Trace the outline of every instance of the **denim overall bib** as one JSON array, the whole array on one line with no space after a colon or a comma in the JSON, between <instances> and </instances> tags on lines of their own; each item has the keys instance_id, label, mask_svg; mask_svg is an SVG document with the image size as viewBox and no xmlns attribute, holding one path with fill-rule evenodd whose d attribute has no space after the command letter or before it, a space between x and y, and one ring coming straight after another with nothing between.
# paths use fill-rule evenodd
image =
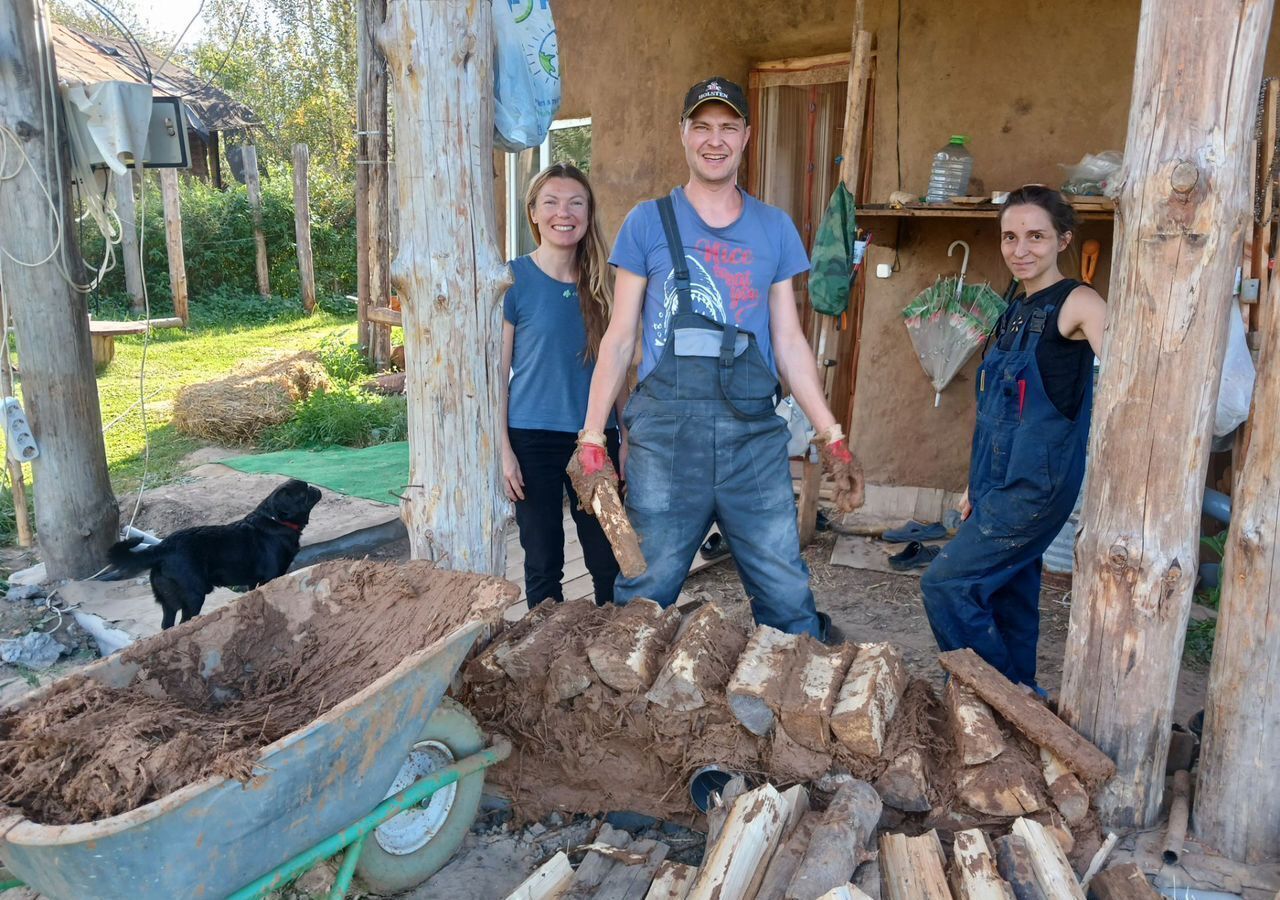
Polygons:
<instances>
[{"instance_id":1,"label":"denim overall bib","mask_svg":"<svg viewBox=\"0 0 1280 900\"><path fill-rule=\"evenodd\" d=\"M794 496L787 452L787 425L775 412L779 384L750 333L739 331L731 318L723 325L694 312L689 271L670 196L657 201L671 255L678 300L660 359L632 394L624 413L629 449L626 467L628 517L640 537L648 570L636 579L618 575L614 601L621 604L638 597L652 599L665 608L676 601L692 560L714 521L727 539L757 622L788 632L821 636L807 567L800 555Z\"/></svg>"},{"instance_id":2,"label":"denim overall bib","mask_svg":"<svg viewBox=\"0 0 1280 900\"><path fill-rule=\"evenodd\" d=\"M972 513L923 576L921 586L930 625L941 651L970 647L1013 682L1035 686L1042 555L1070 517L1083 480L1092 400L1092 378L1086 381L1079 413L1073 421L1062 414L1047 394L1035 354L1046 327L1057 327L1052 315L1078 283L1066 279L1010 305L993 334L977 377L977 416L970 463L969 492Z\"/></svg>"}]
</instances>

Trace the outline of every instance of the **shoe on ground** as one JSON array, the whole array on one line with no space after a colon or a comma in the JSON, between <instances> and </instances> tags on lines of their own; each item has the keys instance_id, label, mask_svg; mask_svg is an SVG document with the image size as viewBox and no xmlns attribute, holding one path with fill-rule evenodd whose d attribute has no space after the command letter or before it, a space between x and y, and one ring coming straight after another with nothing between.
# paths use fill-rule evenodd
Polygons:
<instances>
[{"instance_id":1,"label":"shoe on ground","mask_svg":"<svg viewBox=\"0 0 1280 900\"><path fill-rule=\"evenodd\" d=\"M899 553L889 556L888 561L891 567L897 571L909 571L915 569L927 567L940 552L940 547L922 544L918 541L912 541Z\"/></svg>"},{"instance_id":2,"label":"shoe on ground","mask_svg":"<svg viewBox=\"0 0 1280 900\"><path fill-rule=\"evenodd\" d=\"M882 538L885 542L894 543L934 540L947 537L947 528L940 522L924 523L914 519L897 528L888 530L883 533Z\"/></svg>"},{"instance_id":3,"label":"shoe on ground","mask_svg":"<svg viewBox=\"0 0 1280 900\"><path fill-rule=\"evenodd\" d=\"M846 642L846 636L843 629L833 623L829 615L822 612L817 613L820 624L820 633L819 640L829 646L835 646Z\"/></svg>"},{"instance_id":4,"label":"shoe on ground","mask_svg":"<svg viewBox=\"0 0 1280 900\"><path fill-rule=\"evenodd\" d=\"M712 561L722 558L730 554L730 548L727 540L721 533L713 533L705 540L700 549L700 554L705 560Z\"/></svg>"}]
</instances>

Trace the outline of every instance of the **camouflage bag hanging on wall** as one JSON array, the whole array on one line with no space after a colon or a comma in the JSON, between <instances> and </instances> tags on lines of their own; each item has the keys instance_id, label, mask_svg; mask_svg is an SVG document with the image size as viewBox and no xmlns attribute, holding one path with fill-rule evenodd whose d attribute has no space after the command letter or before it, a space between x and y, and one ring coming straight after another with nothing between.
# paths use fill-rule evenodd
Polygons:
<instances>
[{"instance_id":1,"label":"camouflage bag hanging on wall","mask_svg":"<svg viewBox=\"0 0 1280 900\"><path fill-rule=\"evenodd\" d=\"M811 271L809 276L808 287L811 304L818 313L837 317L846 311L854 278L856 274L855 264L860 261L855 258L856 229L854 197L842 183L838 183L822 219L811 251Z\"/></svg>"}]
</instances>

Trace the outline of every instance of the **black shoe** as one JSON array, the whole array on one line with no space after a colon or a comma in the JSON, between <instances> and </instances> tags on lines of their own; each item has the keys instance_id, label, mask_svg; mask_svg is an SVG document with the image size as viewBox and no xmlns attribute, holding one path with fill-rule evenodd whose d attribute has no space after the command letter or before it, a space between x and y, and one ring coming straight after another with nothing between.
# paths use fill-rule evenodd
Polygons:
<instances>
[{"instance_id":1,"label":"black shoe","mask_svg":"<svg viewBox=\"0 0 1280 900\"><path fill-rule=\"evenodd\" d=\"M730 550L727 539L720 533L712 533L702 545L700 549L700 555L705 559L709 561L714 561L730 554Z\"/></svg>"},{"instance_id":2,"label":"black shoe","mask_svg":"<svg viewBox=\"0 0 1280 900\"><path fill-rule=\"evenodd\" d=\"M842 629L833 623L829 615L822 612L818 612L820 627L820 641L829 646L835 646L846 642L846 636Z\"/></svg>"},{"instance_id":3,"label":"black shoe","mask_svg":"<svg viewBox=\"0 0 1280 900\"><path fill-rule=\"evenodd\" d=\"M888 557L889 564L894 569L900 571L907 571L918 568L925 568L930 564L940 551L940 547L923 544L917 541L912 541L899 553Z\"/></svg>"}]
</instances>

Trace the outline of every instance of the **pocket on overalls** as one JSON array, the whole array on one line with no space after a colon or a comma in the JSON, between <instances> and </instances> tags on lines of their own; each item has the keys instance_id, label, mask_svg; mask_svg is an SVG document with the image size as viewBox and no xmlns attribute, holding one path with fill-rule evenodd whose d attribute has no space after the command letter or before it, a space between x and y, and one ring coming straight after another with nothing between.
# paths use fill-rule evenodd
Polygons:
<instances>
[{"instance_id":1,"label":"pocket on overalls","mask_svg":"<svg viewBox=\"0 0 1280 900\"><path fill-rule=\"evenodd\" d=\"M1031 538L1052 529L1056 533L1063 524L1054 517L1055 499L1059 492L1050 472L1047 446L1041 441L1023 441L1021 446L1011 445L1011 452L1006 458L1006 463L1010 462L1002 479L994 482L999 486L984 495L979 524L980 532L989 537Z\"/></svg>"},{"instance_id":2,"label":"pocket on overalls","mask_svg":"<svg viewBox=\"0 0 1280 900\"><path fill-rule=\"evenodd\" d=\"M665 512L671 508L676 450L675 446L680 417L644 413L630 416L631 421L628 427L628 455L626 463L627 507L642 511Z\"/></svg>"},{"instance_id":3,"label":"pocket on overalls","mask_svg":"<svg viewBox=\"0 0 1280 900\"><path fill-rule=\"evenodd\" d=\"M755 339L751 337L745 352L737 356L729 383L728 397L736 401L763 400L773 398L778 387L777 380L764 358Z\"/></svg>"},{"instance_id":4,"label":"pocket on overalls","mask_svg":"<svg viewBox=\"0 0 1280 900\"><path fill-rule=\"evenodd\" d=\"M761 510L768 510L788 506L794 507L795 498L787 449L789 433L785 423L778 416L766 420L734 423L750 435L749 453Z\"/></svg>"}]
</instances>

